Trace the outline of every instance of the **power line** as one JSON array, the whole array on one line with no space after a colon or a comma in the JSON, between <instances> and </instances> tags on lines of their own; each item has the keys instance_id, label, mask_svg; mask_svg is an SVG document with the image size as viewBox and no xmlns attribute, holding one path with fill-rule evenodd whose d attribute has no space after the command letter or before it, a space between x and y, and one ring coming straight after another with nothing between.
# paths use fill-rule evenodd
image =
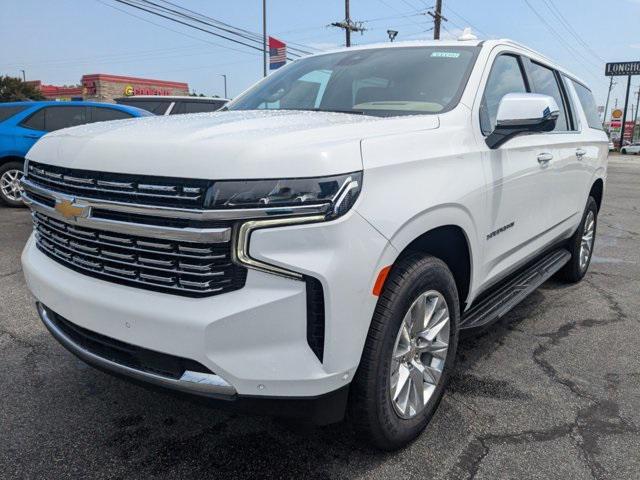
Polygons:
<instances>
[{"instance_id":1,"label":"power line","mask_svg":"<svg viewBox=\"0 0 640 480\"><path fill-rule=\"evenodd\" d=\"M392 5L391 5L384 0L378 0L378 2L393 10L402 15L404 14L399 10L397 9ZM412 21L412 23L421 28L424 28L424 25L422 25L418 22L416 21Z\"/></svg>"},{"instance_id":2,"label":"power line","mask_svg":"<svg viewBox=\"0 0 640 480\"><path fill-rule=\"evenodd\" d=\"M528 7L553 35L572 56L575 55L579 56L588 63L596 68L600 69L600 66L592 64L594 63L589 59L583 56L580 52L575 49L562 37L559 34L546 20L531 4L528 0L523 0ZM600 80L601 78L600 76L596 76L591 70L586 70Z\"/></svg>"},{"instance_id":3,"label":"power line","mask_svg":"<svg viewBox=\"0 0 640 480\"><path fill-rule=\"evenodd\" d=\"M182 11L161 6L149 0L129 0L143 3L157 8L164 12L169 12L178 15L183 18L197 22L245 39L262 44L262 35L245 29L234 26L211 17L180 6L167 0L158 0L164 3L181 9ZM303 54L312 54L302 49L293 47L289 47L290 52L292 50L298 51ZM295 55L298 54L291 52Z\"/></svg>"},{"instance_id":4,"label":"power line","mask_svg":"<svg viewBox=\"0 0 640 480\"><path fill-rule=\"evenodd\" d=\"M471 27L476 31L480 33L486 37L489 37L489 35L460 14L449 6L449 3L447 3L446 8L448 10L467 24L467 26ZM454 23L450 20L455 26L456 24Z\"/></svg>"},{"instance_id":5,"label":"power line","mask_svg":"<svg viewBox=\"0 0 640 480\"><path fill-rule=\"evenodd\" d=\"M245 50L241 50L228 46L224 45L192 35L190 35L184 32L170 28L165 25L160 24L147 19L138 15L136 15L123 9L117 7L117 6L106 3L101 0L95 0L99 3L103 5L121 12L127 15L142 21L183 36L197 40L205 43L234 51L239 53L248 54L253 54L253 52L249 52Z\"/></svg>"},{"instance_id":6,"label":"power line","mask_svg":"<svg viewBox=\"0 0 640 480\"><path fill-rule=\"evenodd\" d=\"M212 35L249 48L262 52L262 48L221 34L189 23L181 20L147 8L134 3L130 0L113 0L117 2L146 12L186 26Z\"/></svg>"},{"instance_id":7,"label":"power line","mask_svg":"<svg viewBox=\"0 0 640 480\"><path fill-rule=\"evenodd\" d=\"M556 17L569 33L578 43L584 47L586 51L596 58L599 62L605 63L605 60L596 53L580 36L566 19L553 2L553 0L544 0L545 3L550 11Z\"/></svg>"}]
</instances>

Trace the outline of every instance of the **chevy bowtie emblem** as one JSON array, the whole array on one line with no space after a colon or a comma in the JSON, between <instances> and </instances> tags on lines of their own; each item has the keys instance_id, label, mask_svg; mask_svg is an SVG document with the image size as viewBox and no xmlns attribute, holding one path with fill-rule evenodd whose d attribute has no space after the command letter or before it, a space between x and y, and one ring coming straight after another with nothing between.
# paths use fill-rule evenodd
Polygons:
<instances>
[{"instance_id":1,"label":"chevy bowtie emblem","mask_svg":"<svg viewBox=\"0 0 640 480\"><path fill-rule=\"evenodd\" d=\"M64 217L68 219L74 219L83 216L85 211L85 207L79 206L74 204L72 200L63 200L56 203L55 210L59 213Z\"/></svg>"}]
</instances>

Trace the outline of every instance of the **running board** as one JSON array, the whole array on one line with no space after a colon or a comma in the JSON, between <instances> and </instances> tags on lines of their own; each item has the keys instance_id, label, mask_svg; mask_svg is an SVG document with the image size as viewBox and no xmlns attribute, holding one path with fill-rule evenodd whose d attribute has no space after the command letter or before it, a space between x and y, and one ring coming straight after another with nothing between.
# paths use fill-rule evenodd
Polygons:
<instances>
[{"instance_id":1,"label":"running board","mask_svg":"<svg viewBox=\"0 0 640 480\"><path fill-rule=\"evenodd\" d=\"M488 325L500 319L507 313L559 270L570 260L571 254L566 249L559 249L548 254L513 277L493 292L473 306L463 314L460 330L474 329Z\"/></svg>"}]
</instances>

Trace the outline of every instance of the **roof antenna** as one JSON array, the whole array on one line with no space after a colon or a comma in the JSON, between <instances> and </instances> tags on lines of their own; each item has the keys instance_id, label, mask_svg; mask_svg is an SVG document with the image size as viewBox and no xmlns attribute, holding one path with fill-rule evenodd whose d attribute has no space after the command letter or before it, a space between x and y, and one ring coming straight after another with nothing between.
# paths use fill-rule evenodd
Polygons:
<instances>
[{"instance_id":1,"label":"roof antenna","mask_svg":"<svg viewBox=\"0 0 640 480\"><path fill-rule=\"evenodd\" d=\"M470 27L466 27L458 38L459 41L463 41L478 40L478 37L472 33L472 31Z\"/></svg>"}]
</instances>

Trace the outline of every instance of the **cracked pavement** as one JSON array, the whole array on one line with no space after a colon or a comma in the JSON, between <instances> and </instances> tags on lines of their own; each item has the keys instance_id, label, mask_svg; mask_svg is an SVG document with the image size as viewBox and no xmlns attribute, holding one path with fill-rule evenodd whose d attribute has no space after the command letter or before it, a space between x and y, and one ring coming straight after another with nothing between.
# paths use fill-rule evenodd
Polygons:
<instances>
[{"instance_id":1,"label":"cracked pavement","mask_svg":"<svg viewBox=\"0 0 640 480\"><path fill-rule=\"evenodd\" d=\"M150 391L109 376L84 365L55 342L38 319L20 270L19 253L31 229L27 211L0 208L0 386L0 478L183 478L320 478L545 479L638 479L640 474L640 281L640 157L611 157L604 207L600 215L594 256L588 276L580 284L567 286L550 280L488 331L461 342L457 367L448 391L430 425L417 441L397 453L378 453L359 443L346 424L317 428L280 420L220 412L162 392Z\"/></svg>"}]
</instances>

